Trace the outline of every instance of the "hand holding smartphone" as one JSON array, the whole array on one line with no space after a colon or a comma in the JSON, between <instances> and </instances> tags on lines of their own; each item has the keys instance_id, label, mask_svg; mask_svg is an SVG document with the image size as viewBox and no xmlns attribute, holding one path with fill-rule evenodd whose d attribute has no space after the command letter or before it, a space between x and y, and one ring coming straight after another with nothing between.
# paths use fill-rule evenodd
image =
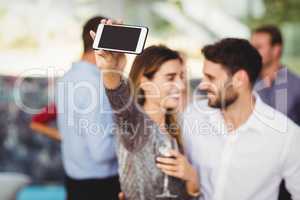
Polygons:
<instances>
[{"instance_id":1,"label":"hand holding smartphone","mask_svg":"<svg viewBox=\"0 0 300 200\"><path fill-rule=\"evenodd\" d=\"M97 30L97 34L90 30L90 35L94 40L93 47L95 51L96 66L102 71L103 79L104 86L109 89L115 89L120 85L122 78L123 71L126 65L126 57L125 53L132 53L137 54L141 53L144 47L145 42L147 35L148 29L145 27L135 27L117 24L110 20L103 19Z\"/></svg>"},{"instance_id":2,"label":"hand holding smartphone","mask_svg":"<svg viewBox=\"0 0 300 200\"><path fill-rule=\"evenodd\" d=\"M108 51L126 53L135 54L139 54L143 51L148 32L148 27L123 25L99 24L92 48L99 50L104 50Z\"/></svg>"}]
</instances>

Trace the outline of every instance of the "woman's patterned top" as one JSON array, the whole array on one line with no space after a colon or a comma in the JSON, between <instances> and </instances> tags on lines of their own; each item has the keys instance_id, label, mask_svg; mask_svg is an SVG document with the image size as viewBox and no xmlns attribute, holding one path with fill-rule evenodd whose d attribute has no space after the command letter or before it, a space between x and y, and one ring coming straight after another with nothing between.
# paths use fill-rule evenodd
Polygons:
<instances>
[{"instance_id":1,"label":"woman's patterned top","mask_svg":"<svg viewBox=\"0 0 300 200\"><path fill-rule=\"evenodd\" d=\"M118 135L117 139L119 166L119 171L121 187L126 196L126 200L152 200L159 199L155 197L163 192L164 178L164 174L156 165L155 161L158 154L158 148L163 144L167 137L159 128L157 124L148 117L135 103L131 94L129 85L126 81L122 81L121 85L116 90L106 90L108 98L115 113L115 119L118 126ZM173 177L169 177L169 188L172 194L179 196L171 199L178 200L187 200L192 198L187 193L185 183L184 181ZM168 198L158 198L163 200Z\"/></svg>"}]
</instances>

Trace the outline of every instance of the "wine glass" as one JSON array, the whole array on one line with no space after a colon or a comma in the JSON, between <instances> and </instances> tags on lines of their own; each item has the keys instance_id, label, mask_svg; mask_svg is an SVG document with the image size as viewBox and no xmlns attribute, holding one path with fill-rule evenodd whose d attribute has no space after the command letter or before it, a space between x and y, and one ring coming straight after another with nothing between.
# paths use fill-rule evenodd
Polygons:
<instances>
[{"instance_id":1,"label":"wine glass","mask_svg":"<svg viewBox=\"0 0 300 200\"><path fill-rule=\"evenodd\" d=\"M159 148L158 151L158 156L163 157L171 157L170 153L168 152L173 149L178 150L178 147L177 142L173 137L169 136L163 141L163 142ZM155 196L158 198L177 198L178 196L171 193L169 189L169 176L166 174L164 174L164 177L163 190L162 194L159 194Z\"/></svg>"}]
</instances>

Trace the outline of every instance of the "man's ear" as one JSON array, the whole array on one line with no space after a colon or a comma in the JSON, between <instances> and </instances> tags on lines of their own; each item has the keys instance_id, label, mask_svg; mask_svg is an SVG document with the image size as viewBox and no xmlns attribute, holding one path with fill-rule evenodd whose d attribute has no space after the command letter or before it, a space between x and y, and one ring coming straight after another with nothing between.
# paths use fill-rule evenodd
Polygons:
<instances>
[{"instance_id":1,"label":"man's ear","mask_svg":"<svg viewBox=\"0 0 300 200\"><path fill-rule=\"evenodd\" d=\"M234 74L232 79L232 83L235 88L240 88L244 86L245 84L245 83L249 82L250 84L250 80L246 71L244 70L240 70L238 71Z\"/></svg>"},{"instance_id":2,"label":"man's ear","mask_svg":"<svg viewBox=\"0 0 300 200\"><path fill-rule=\"evenodd\" d=\"M276 44L272 47L273 51L272 49L273 53L273 57L278 58L280 58L282 54L282 45L278 44Z\"/></svg>"}]
</instances>

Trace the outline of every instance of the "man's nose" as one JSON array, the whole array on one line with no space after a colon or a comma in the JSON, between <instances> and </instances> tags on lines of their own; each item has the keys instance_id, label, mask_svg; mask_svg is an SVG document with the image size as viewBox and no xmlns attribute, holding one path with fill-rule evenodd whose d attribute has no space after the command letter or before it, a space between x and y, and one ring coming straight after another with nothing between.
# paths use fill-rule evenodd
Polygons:
<instances>
[{"instance_id":1,"label":"man's nose","mask_svg":"<svg viewBox=\"0 0 300 200\"><path fill-rule=\"evenodd\" d=\"M210 83L209 83L205 81L201 81L201 83L199 85L199 89L202 90L206 90L210 87Z\"/></svg>"},{"instance_id":2,"label":"man's nose","mask_svg":"<svg viewBox=\"0 0 300 200\"><path fill-rule=\"evenodd\" d=\"M179 79L176 81L176 85L179 90L182 91L186 89L187 82L181 79Z\"/></svg>"}]
</instances>

